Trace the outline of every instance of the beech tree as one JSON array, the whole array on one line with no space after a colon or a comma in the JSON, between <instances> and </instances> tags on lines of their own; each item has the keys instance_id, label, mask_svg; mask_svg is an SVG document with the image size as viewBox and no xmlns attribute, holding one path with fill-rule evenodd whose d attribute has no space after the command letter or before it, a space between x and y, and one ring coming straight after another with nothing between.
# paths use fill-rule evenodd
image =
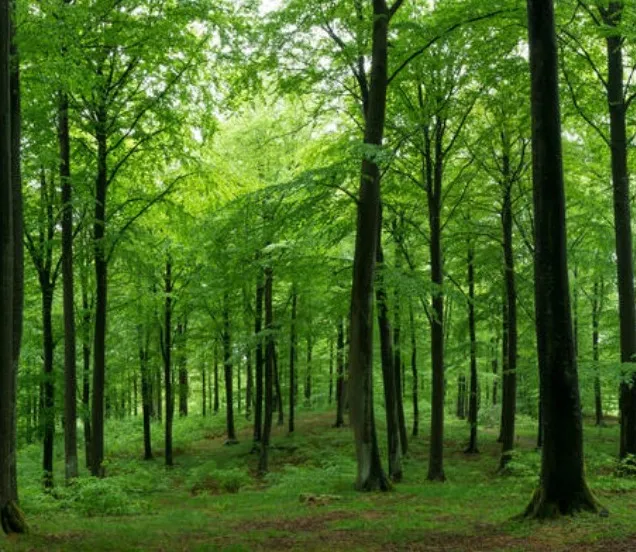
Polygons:
<instances>
[{"instance_id":1,"label":"beech tree","mask_svg":"<svg viewBox=\"0 0 636 552\"><path fill-rule=\"evenodd\" d=\"M584 473L582 420L579 393L577 367L574 349L568 275L565 216L565 199L561 147L561 121L558 84L558 62L553 0L528 0L528 20L530 53L535 241L535 299L543 438L541 477L539 486L525 512L526 516L541 518L569 514L582 510L596 511L598 507L587 486Z\"/></svg>"}]
</instances>

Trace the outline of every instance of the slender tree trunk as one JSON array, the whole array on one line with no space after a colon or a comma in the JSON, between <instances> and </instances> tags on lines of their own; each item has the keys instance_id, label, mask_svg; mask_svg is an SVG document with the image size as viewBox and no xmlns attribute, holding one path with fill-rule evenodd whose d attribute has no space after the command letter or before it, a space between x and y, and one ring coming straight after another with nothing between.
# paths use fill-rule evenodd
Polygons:
<instances>
[{"instance_id":1,"label":"slender tree trunk","mask_svg":"<svg viewBox=\"0 0 636 552\"><path fill-rule=\"evenodd\" d=\"M86 273L82 269L81 276L82 314L82 349L83 371L82 402L83 420L85 447L85 459L87 468L92 467L91 456L92 443L91 432L90 386L90 357L91 353L90 342L91 314L91 309L88 294L88 283Z\"/></svg>"},{"instance_id":2,"label":"slender tree trunk","mask_svg":"<svg viewBox=\"0 0 636 552\"><path fill-rule=\"evenodd\" d=\"M223 309L223 347L224 371L226 398L226 417L227 437L226 444L230 445L238 443L235 432L234 417L233 390L233 375L230 328L229 307L229 296L226 292L224 296Z\"/></svg>"},{"instance_id":3,"label":"slender tree trunk","mask_svg":"<svg viewBox=\"0 0 636 552\"><path fill-rule=\"evenodd\" d=\"M607 35L608 72L607 85L609 110L614 212L618 283L621 359L623 366L629 366L629 376L625 377L620 387L620 416L621 420L620 457L625 458L629 455L636 455L636 370L633 365L636 355L636 302L634 288L633 251L631 221L631 200L629 187L628 144L626 121L627 107L625 102L624 81L623 44L624 38L615 32ZM622 1L610 1L608 9L600 8L605 24L613 30L621 23L624 7Z\"/></svg>"},{"instance_id":4,"label":"slender tree trunk","mask_svg":"<svg viewBox=\"0 0 636 552\"><path fill-rule=\"evenodd\" d=\"M334 347L333 340L331 337L329 340L329 380L328 399L328 403L330 406L333 400L334 383L333 379L334 365Z\"/></svg>"},{"instance_id":5,"label":"slender tree trunk","mask_svg":"<svg viewBox=\"0 0 636 552\"><path fill-rule=\"evenodd\" d=\"M201 375L202 385L201 389L202 393L202 415L204 418L207 414L207 368L205 364L203 364L201 370Z\"/></svg>"},{"instance_id":6,"label":"slender tree trunk","mask_svg":"<svg viewBox=\"0 0 636 552\"><path fill-rule=\"evenodd\" d=\"M107 123L107 114L105 108L100 106L97 113L97 177L95 191L95 207L93 232L94 259L96 283L96 301L93 354L92 417L92 430L91 473L95 476L102 477L106 474L102 464L104 456L104 408L105 386L105 347L107 307L107 264L105 238L106 234L106 203L108 179L108 145L106 129Z\"/></svg>"},{"instance_id":7,"label":"slender tree trunk","mask_svg":"<svg viewBox=\"0 0 636 552\"><path fill-rule=\"evenodd\" d=\"M344 324L342 318L338 324L337 335L337 371L336 398L337 406L335 427L339 428L344 426L345 394L344 382L345 370L345 354L344 331Z\"/></svg>"},{"instance_id":8,"label":"slender tree trunk","mask_svg":"<svg viewBox=\"0 0 636 552\"><path fill-rule=\"evenodd\" d=\"M139 355L141 375L142 408L143 424L144 460L150 460L153 458L152 450L151 431L151 407L152 399L150 387L149 350L149 335L144 336L145 331L139 326L139 336L140 340Z\"/></svg>"},{"instance_id":9,"label":"slender tree trunk","mask_svg":"<svg viewBox=\"0 0 636 552\"><path fill-rule=\"evenodd\" d=\"M172 331L173 297L172 262L169 257L166 263L166 269L164 281L165 285L164 327L161 336L161 347L163 355L164 365L165 409L165 436L164 455L165 465L169 467L173 466L172 432L174 413L172 361L173 338Z\"/></svg>"},{"instance_id":10,"label":"slender tree trunk","mask_svg":"<svg viewBox=\"0 0 636 552\"><path fill-rule=\"evenodd\" d=\"M265 340L266 345L265 364L265 398L264 402L265 406L258 471L262 475L267 473L269 468L268 457L273 415L273 383L275 355L273 333L273 275L271 266L267 266L264 270L265 274L264 294L265 310L265 328L267 333Z\"/></svg>"},{"instance_id":11,"label":"slender tree trunk","mask_svg":"<svg viewBox=\"0 0 636 552\"><path fill-rule=\"evenodd\" d=\"M400 308L400 297L398 291L395 291L394 312L393 341L393 363L395 378L396 395L397 403L398 424L400 435L400 442L402 455L406 455L408 451L408 437L407 433L403 399L405 388L404 366L402 361L401 348L401 331ZM396 270L400 270L399 252L396 250L396 259L395 266Z\"/></svg>"},{"instance_id":12,"label":"slender tree trunk","mask_svg":"<svg viewBox=\"0 0 636 552\"><path fill-rule=\"evenodd\" d=\"M475 318L475 289L474 266L474 251L473 244L470 242L468 253L468 274L469 296L468 315L470 342L470 386L469 409L470 438L468 447L466 453L478 453L477 438L478 402L478 387L477 354L476 325Z\"/></svg>"},{"instance_id":13,"label":"slender tree trunk","mask_svg":"<svg viewBox=\"0 0 636 552\"><path fill-rule=\"evenodd\" d=\"M298 296L295 284L292 289L291 325L290 326L290 348L289 371L289 411L288 430L290 434L294 432L295 426L295 390L297 350L297 326L296 322L297 316L297 302Z\"/></svg>"},{"instance_id":14,"label":"slender tree trunk","mask_svg":"<svg viewBox=\"0 0 636 552\"><path fill-rule=\"evenodd\" d=\"M255 336L256 342L255 365L256 392L255 401L255 413L253 440L256 444L261 441L263 424L263 370L264 364L262 331L264 286L262 276L259 274L257 281L255 305Z\"/></svg>"},{"instance_id":15,"label":"slender tree trunk","mask_svg":"<svg viewBox=\"0 0 636 552\"><path fill-rule=\"evenodd\" d=\"M506 358L504 366L503 377L502 419L501 430L502 454L499 468L504 469L511 457L514 447L517 381L516 375L517 353L517 326L516 289L513 246L512 237L512 206L510 172L508 155L504 154L503 162L504 176L504 191L502 217L505 282L505 319L504 342L507 347L505 352Z\"/></svg>"},{"instance_id":16,"label":"slender tree trunk","mask_svg":"<svg viewBox=\"0 0 636 552\"><path fill-rule=\"evenodd\" d=\"M537 340L544 439L540 485L525 512L526 516L540 518L569 514L582 510L597 511L597 505L586 484L584 472L583 436L576 361L574 350L568 278L564 185L562 162L560 115L559 103L557 47L553 0L528 0L528 9L532 106L534 207L535 233L535 297Z\"/></svg>"},{"instance_id":17,"label":"slender tree trunk","mask_svg":"<svg viewBox=\"0 0 636 552\"><path fill-rule=\"evenodd\" d=\"M64 371L65 393L64 397L65 437L65 473L67 481L78 476L77 437L76 423L77 415L76 399L77 393L76 354L76 335L74 305L73 233L73 223L72 190L70 164L69 104L67 95L64 90L60 95L60 99L58 115L58 138L60 157L60 165L59 169L62 188L62 265L63 287L64 335Z\"/></svg>"},{"instance_id":18,"label":"slender tree trunk","mask_svg":"<svg viewBox=\"0 0 636 552\"><path fill-rule=\"evenodd\" d=\"M493 353L491 366L492 366L493 381L492 392L492 405L496 406L498 402L498 367L499 341L498 336L492 338L493 348Z\"/></svg>"},{"instance_id":19,"label":"slender tree trunk","mask_svg":"<svg viewBox=\"0 0 636 552\"><path fill-rule=\"evenodd\" d=\"M178 333L180 337L179 350L179 413L180 417L186 417L188 414L188 401L189 389L187 365L186 338L187 324L186 323L178 325Z\"/></svg>"},{"instance_id":20,"label":"slender tree trunk","mask_svg":"<svg viewBox=\"0 0 636 552\"><path fill-rule=\"evenodd\" d=\"M215 341L214 348L214 367L213 376L214 384L213 382L214 390L214 403L213 408L214 410L214 414L218 414L220 406L219 389L219 372L218 353L217 344Z\"/></svg>"},{"instance_id":21,"label":"slender tree trunk","mask_svg":"<svg viewBox=\"0 0 636 552\"><path fill-rule=\"evenodd\" d=\"M595 281L593 291L592 318L592 344L594 368L594 384L595 406L595 417L597 426L604 426L602 402L600 370L599 337L600 305L604 287L602 277L601 282Z\"/></svg>"},{"instance_id":22,"label":"slender tree trunk","mask_svg":"<svg viewBox=\"0 0 636 552\"><path fill-rule=\"evenodd\" d=\"M444 323L443 264L441 237L441 194L442 178L441 155L439 151L437 157L438 162L433 165L429 152L427 163L427 175L433 174L433 182L429 186L428 200L429 208L431 276L433 289L431 316L431 343L432 377L431 425L428 479L434 481L445 481L443 465L444 407L445 387L444 344ZM440 143L437 148L442 148Z\"/></svg>"},{"instance_id":23,"label":"slender tree trunk","mask_svg":"<svg viewBox=\"0 0 636 552\"><path fill-rule=\"evenodd\" d=\"M278 368L278 354L274 343L274 382L276 394L275 402L278 413L278 420L277 425L280 426L284 425L283 399L281 390L280 375Z\"/></svg>"},{"instance_id":24,"label":"slender tree trunk","mask_svg":"<svg viewBox=\"0 0 636 552\"><path fill-rule=\"evenodd\" d=\"M396 374L400 367L395 365L391 340L392 339L384 280L384 261L381 237L381 213L378 235L378 243L376 257L376 269L375 287L378 323L381 345L381 358L386 417L389 476L393 481L398 482L402 479L400 436L397 397L400 391L396 383Z\"/></svg>"},{"instance_id":25,"label":"slender tree trunk","mask_svg":"<svg viewBox=\"0 0 636 552\"><path fill-rule=\"evenodd\" d=\"M464 374L458 375L457 409L457 418L460 420L464 420L466 417L466 378Z\"/></svg>"},{"instance_id":26,"label":"slender tree trunk","mask_svg":"<svg viewBox=\"0 0 636 552\"><path fill-rule=\"evenodd\" d=\"M44 488L52 488L54 483L53 476L53 454L55 427L55 379L53 371L54 365L54 349L52 315L53 288L49 282L42 279L47 276L41 275L43 335L43 357L44 361L43 368L43 416L42 414L44 436L43 441L43 458L42 463Z\"/></svg>"},{"instance_id":27,"label":"slender tree trunk","mask_svg":"<svg viewBox=\"0 0 636 552\"><path fill-rule=\"evenodd\" d=\"M419 434L419 404L418 381L417 358L416 332L413 308L411 303L409 303L409 313L411 337L411 360L412 382L413 414L413 425L412 436L416 438Z\"/></svg>"},{"instance_id":28,"label":"slender tree trunk","mask_svg":"<svg viewBox=\"0 0 636 552\"><path fill-rule=\"evenodd\" d=\"M308 406L312 405L311 404L312 382L312 358L313 346L312 339L311 335L307 335L307 353L306 372L304 392L305 401Z\"/></svg>"}]
</instances>

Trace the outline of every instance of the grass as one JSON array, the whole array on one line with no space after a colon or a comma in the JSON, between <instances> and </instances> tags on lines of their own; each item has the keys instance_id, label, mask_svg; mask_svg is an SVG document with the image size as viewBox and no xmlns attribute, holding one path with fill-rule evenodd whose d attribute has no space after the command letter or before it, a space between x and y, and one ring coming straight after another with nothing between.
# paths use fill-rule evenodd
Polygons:
<instances>
[{"instance_id":1,"label":"grass","mask_svg":"<svg viewBox=\"0 0 636 552\"><path fill-rule=\"evenodd\" d=\"M285 428L274 428L271 473L262 480L255 476L257 457L251 453L251 430L246 421L240 421L240 445L224 447L223 417L175 419L175 466L167 471L161 456L161 426L153 426L156 459L147 463L139 459L142 451L141 419L110 423L107 428L108 479L97 480L84 475L71 488L60 484L51 495L40 490L40 447L31 446L20 451L21 502L31 526L31 535L10 540L0 536L0 551L100 551L321 550L566 551L636 550L636 478L614 477L618 427L585 427L589 484L610 514L609 518L587 515L545 523L512 521L529 500L537 478L540 458L534 447L536 422L521 417L518 422L517 451L506 476L496 474L500 449L495 428L486 422L480 429L480 455L468 456L462 453L468 433L466 424L449 418L446 433L445 464L447 483L427 483L427 436L412 439L404 463L405 481L388 494L359 494L352 489L355 469L351 429L332 429L333 412L311 411L300 414L295 435L287 436ZM64 467L58 458L56 477L61 482Z\"/></svg>"}]
</instances>

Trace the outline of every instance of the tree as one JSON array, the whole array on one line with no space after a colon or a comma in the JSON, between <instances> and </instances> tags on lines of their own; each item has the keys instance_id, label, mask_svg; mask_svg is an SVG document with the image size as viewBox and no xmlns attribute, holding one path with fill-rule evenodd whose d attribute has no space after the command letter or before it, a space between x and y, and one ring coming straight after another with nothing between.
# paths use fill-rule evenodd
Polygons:
<instances>
[{"instance_id":1,"label":"tree","mask_svg":"<svg viewBox=\"0 0 636 552\"><path fill-rule=\"evenodd\" d=\"M15 287L15 260L14 209L13 200L16 180L12 174L12 155L15 151L12 139L11 50L11 21L12 17L9 0L1 0L0 5L0 310L3 314L0 326L0 524L5 534L26 532L27 526L17 503L15 439L16 407L15 383L17 366L16 362L14 316L21 316L16 311L14 300Z\"/></svg>"},{"instance_id":2,"label":"tree","mask_svg":"<svg viewBox=\"0 0 636 552\"><path fill-rule=\"evenodd\" d=\"M558 83L558 65L553 0L528 0L528 18L530 55L535 236L535 300L541 407L544 437L540 484L525 512L528 517L544 518L574 513L581 510L596 511L598 507L585 482L583 458L583 436L576 359L574 353L567 262L564 183L561 150L561 128Z\"/></svg>"},{"instance_id":3,"label":"tree","mask_svg":"<svg viewBox=\"0 0 636 552\"><path fill-rule=\"evenodd\" d=\"M349 393L351 420L355 438L358 471L356 486L359 490L387 490L390 486L381 465L374 418L372 380L373 321L372 310L372 293L378 242L374 237L380 233L380 171L377 160L367 155L362 161L351 298L351 335ZM388 37L390 21L402 4L402 0L397 0L390 8L384 0L373 0L373 28L371 73L368 101L368 107L365 111L365 126L364 143L381 148L383 140L388 82Z\"/></svg>"}]
</instances>

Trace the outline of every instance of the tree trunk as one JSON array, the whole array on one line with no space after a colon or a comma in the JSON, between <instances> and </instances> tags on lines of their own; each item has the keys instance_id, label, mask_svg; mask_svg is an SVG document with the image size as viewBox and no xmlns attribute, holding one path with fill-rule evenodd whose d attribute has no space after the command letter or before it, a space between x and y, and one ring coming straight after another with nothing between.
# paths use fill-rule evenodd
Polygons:
<instances>
[{"instance_id":1,"label":"tree trunk","mask_svg":"<svg viewBox=\"0 0 636 552\"><path fill-rule=\"evenodd\" d=\"M108 149L106 128L107 124L107 112L101 105L97 112L96 132L98 149L97 158L97 175L95 193L93 236L95 274L96 280L96 301L93 354L92 417L92 431L91 472L93 476L103 477L105 473L102 463L104 456L104 408L105 386L105 347L107 307L107 263L105 238L106 232L106 204L108 177L108 167L107 163Z\"/></svg>"},{"instance_id":2,"label":"tree trunk","mask_svg":"<svg viewBox=\"0 0 636 552\"><path fill-rule=\"evenodd\" d=\"M306 369L306 373L304 391L305 402L307 406L311 406L312 380L312 359L313 345L311 335L307 335L307 348Z\"/></svg>"},{"instance_id":3,"label":"tree trunk","mask_svg":"<svg viewBox=\"0 0 636 552\"><path fill-rule=\"evenodd\" d=\"M217 344L215 341L214 348L214 357L213 386L214 404L213 406L214 414L218 414L220 406L219 387L219 372L218 353Z\"/></svg>"},{"instance_id":4,"label":"tree trunk","mask_svg":"<svg viewBox=\"0 0 636 552\"><path fill-rule=\"evenodd\" d=\"M469 444L466 452L471 454L478 453L477 438L478 404L478 383L477 360L477 348L475 314L475 290L474 267L474 251L473 244L470 242L468 253L468 276L469 296L468 315L470 342L470 381L469 414L468 419L470 427L470 435Z\"/></svg>"},{"instance_id":5,"label":"tree trunk","mask_svg":"<svg viewBox=\"0 0 636 552\"><path fill-rule=\"evenodd\" d=\"M19 216L12 198L18 194L16 174L12 175L12 154L15 150L12 141L12 110L10 58L11 31L10 1L0 0L0 310L3 314L0 323L0 524L5 533L24 533L28 528L17 505L16 450L16 371L21 329L21 300L15 297L21 287L21 282L15 283L16 276L20 277L19 261L16 257L15 228L14 216Z\"/></svg>"},{"instance_id":6,"label":"tree trunk","mask_svg":"<svg viewBox=\"0 0 636 552\"><path fill-rule=\"evenodd\" d=\"M513 223L511 189L512 184L510 175L509 158L506 150L503 159L504 194L503 198L502 221L504 257L505 289L505 319L504 342L506 347L502 386L503 387L501 429L502 455L500 461L500 468L504 469L511 458L514 447L516 407L516 390L517 386L516 375L517 353L517 326L516 289L512 232Z\"/></svg>"},{"instance_id":7,"label":"tree trunk","mask_svg":"<svg viewBox=\"0 0 636 552\"><path fill-rule=\"evenodd\" d=\"M207 414L207 368L204 362L201 369L201 375L202 385L201 389L202 393L202 415L204 418Z\"/></svg>"},{"instance_id":8,"label":"tree trunk","mask_svg":"<svg viewBox=\"0 0 636 552\"><path fill-rule=\"evenodd\" d=\"M498 364L499 344L499 340L498 336L492 338L493 348L493 353L491 366L492 366L493 381L492 390L492 405L496 406L498 402Z\"/></svg>"},{"instance_id":9,"label":"tree trunk","mask_svg":"<svg viewBox=\"0 0 636 552\"><path fill-rule=\"evenodd\" d=\"M595 417L597 426L603 426L604 424L602 403L600 371L599 338L600 305L604 287L602 277L601 282L595 281L593 289L592 320L592 343L594 370L594 385L595 407Z\"/></svg>"},{"instance_id":10,"label":"tree trunk","mask_svg":"<svg viewBox=\"0 0 636 552\"><path fill-rule=\"evenodd\" d=\"M374 416L372 371L373 365L373 289L379 225L380 189L380 171L377 161L370 155L362 160L351 298L351 338L348 392L351 424L354 432L357 461L357 477L356 486L359 490L390 489L390 484L382 467L379 450ZM373 15L371 77L368 92L368 105L365 111L365 124L364 143L380 148L383 140L388 82L388 35L390 18L400 4L394 4L394 9L389 9L385 0L373 0Z\"/></svg>"},{"instance_id":11,"label":"tree trunk","mask_svg":"<svg viewBox=\"0 0 636 552\"><path fill-rule=\"evenodd\" d=\"M180 337L179 350L179 413L180 417L186 417L188 414L188 401L189 389L187 365L186 336L187 325L185 324L179 324L178 333Z\"/></svg>"},{"instance_id":12,"label":"tree trunk","mask_svg":"<svg viewBox=\"0 0 636 552\"><path fill-rule=\"evenodd\" d=\"M400 366L395 366L391 339L391 333L384 280L384 261L381 237L381 213L376 257L377 265L375 284L378 323L381 345L381 358L386 418L389 477L396 482L401 481L402 477L400 434L397 400L401 390L396 385L396 373L400 370Z\"/></svg>"},{"instance_id":13,"label":"tree trunk","mask_svg":"<svg viewBox=\"0 0 636 552\"><path fill-rule=\"evenodd\" d=\"M281 390L280 375L278 368L278 354L274 343L274 380L276 395L275 402L278 413L278 420L277 425L280 426L284 425L283 399Z\"/></svg>"},{"instance_id":14,"label":"tree trunk","mask_svg":"<svg viewBox=\"0 0 636 552\"><path fill-rule=\"evenodd\" d=\"M140 326L139 331L140 344L139 353L141 376L142 410L143 424L144 460L150 460L153 458L152 450L151 431L151 409L152 399L150 385L149 352L149 336Z\"/></svg>"},{"instance_id":15,"label":"tree trunk","mask_svg":"<svg viewBox=\"0 0 636 552\"><path fill-rule=\"evenodd\" d=\"M442 178L441 143L436 139L437 161L433 166L429 145L427 159L427 175L432 175L433 184L429 184L428 202L429 208L431 276L433 290L431 316L431 344L432 378L431 426L428 479L434 481L445 481L443 465L444 407L445 385L444 344L444 305L443 282L443 263L441 237L441 196Z\"/></svg>"},{"instance_id":16,"label":"tree trunk","mask_svg":"<svg viewBox=\"0 0 636 552\"><path fill-rule=\"evenodd\" d=\"M256 393L255 400L255 413L253 440L256 444L261 441L263 424L263 367L264 363L263 352L263 343L262 334L264 285L261 274L257 280L256 294L255 319L255 337L256 341L255 364Z\"/></svg>"},{"instance_id":17,"label":"tree trunk","mask_svg":"<svg viewBox=\"0 0 636 552\"><path fill-rule=\"evenodd\" d=\"M409 302L409 312L411 336L411 360L412 382L413 414L413 425L412 436L416 438L419 434L419 403L418 382L417 359L416 333L414 315L412 304Z\"/></svg>"},{"instance_id":18,"label":"tree trunk","mask_svg":"<svg viewBox=\"0 0 636 552\"><path fill-rule=\"evenodd\" d=\"M623 66L623 37L614 32L607 35L608 70L607 83L608 101L610 117L610 132L614 214L618 283L621 359L623 366L629 366L629 376L625 377L620 387L620 416L621 420L620 459L636 454L636 369L631 365L636 355L636 302L634 289L633 253L631 219L631 203L629 183L626 118L627 108L625 102ZM604 23L613 30L621 23L623 10L623 1L611 1L608 9L601 8Z\"/></svg>"},{"instance_id":19,"label":"tree trunk","mask_svg":"<svg viewBox=\"0 0 636 552\"><path fill-rule=\"evenodd\" d=\"M87 275L82 266L81 277L82 315L82 348L83 370L82 403L82 410L85 446L85 464L88 469L92 466L91 457L92 442L91 435L90 383L90 357L91 353L90 342L91 314L91 309L88 294L88 286Z\"/></svg>"},{"instance_id":20,"label":"tree trunk","mask_svg":"<svg viewBox=\"0 0 636 552\"><path fill-rule=\"evenodd\" d=\"M273 275L271 266L267 266L264 270L265 274L264 294L265 310L266 349L265 362L265 398L264 402L265 406L258 471L262 475L266 474L269 468L268 457L273 415L273 386L274 358L275 354L273 332Z\"/></svg>"},{"instance_id":21,"label":"tree trunk","mask_svg":"<svg viewBox=\"0 0 636 552\"><path fill-rule=\"evenodd\" d=\"M22 195L21 150L22 117L21 106L20 63L19 53L15 39L16 29L15 22L17 2L13 2L11 6L13 18L10 23L10 55L11 59L9 80L10 88L10 104L11 108L10 121L11 157L11 178L13 246L13 368L11 393L17 398L18 386L17 381L23 330L24 288L23 202ZM17 408L14 406L11 424L10 442L13 457L17 455ZM14 461L10 467L11 471L10 478L11 493L16 504L18 499L17 472L17 465ZM19 533L28 530L17 504L13 509L15 514L12 521L15 526L15 532Z\"/></svg>"},{"instance_id":22,"label":"tree trunk","mask_svg":"<svg viewBox=\"0 0 636 552\"><path fill-rule=\"evenodd\" d=\"M408 451L408 439L403 400L405 389L404 365L402 361L401 349L400 298L398 290L395 291L394 312L393 343L393 363L395 378L396 397L397 403L398 424L400 435L400 442L402 455L406 455ZM399 251L396 251L396 258L395 265L396 271L400 269Z\"/></svg>"},{"instance_id":23,"label":"tree trunk","mask_svg":"<svg viewBox=\"0 0 636 552\"><path fill-rule=\"evenodd\" d=\"M42 416L44 436L43 441L43 458L42 463L44 488L53 488L53 454L55 427L55 407L54 392L55 378L53 372L54 364L54 349L52 315L53 287L48 281L44 281L45 275L41 275L42 309L43 331L43 390L43 409Z\"/></svg>"},{"instance_id":24,"label":"tree trunk","mask_svg":"<svg viewBox=\"0 0 636 552\"><path fill-rule=\"evenodd\" d=\"M532 106L532 125L535 240L535 293L537 340L544 438L540 484L524 515L529 517L542 518L574 513L581 510L597 511L597 505L586 484L584 473L583 438L576 360L574 354L567 262L564 184L562 162L560 115L559 102L557 46L555 29L553 0L528 0L528 9Z\"/></svg>"},{"instance_id":25,"label":"tree trunk","mask_svg":"<svg viewBox=\"0 0 636 552\"><path fill-rule=\"evenodd\" d=\"M62 188L62 265L63 287L64 343L64 412L65 424L64 428L65 436L65 473L67 481L78 476L77 439L76 421L77 417L76 397L77 392L76 357L76 335L74 305L73 233L73 223L72 190L70 164L69 104L66 92L61 91L58 115L58 138L60 158L60 165L59 169Z\"/></svg>"},{"instance_id":26,"label":"tree trunk","mask_svg":"<svg viewBox=\"0 0 636 552\"><path fill-rule=\"evenodd\" d=\"M329 378L328 399L328 403L330 406L333 400L334 383L333 379L334 357L334 347L333 340L330 336L329 343Z\"/></svg>"},{"instance_id":27,"label":"tree trunk","mask_svg":"<svg viewBox=\"0 0 636 552\"><path fill-rule=\"evenodd\" d=\"M457 410L456 415L459 420L464 420L466 417L466 378L464 374L458 375Z\"/></svg>"},{"instance_id":28,"label":"tree trunk","mask_svg":"<svg viewBox=\"0 0 636 552\"><path fill-rule=\"evenodd\" d=\"M229 309L229 296L226 292L224 296L223 307L223 345L224 373L226 397L226 419L227 437L226 444L230 445L238 443L235 432L233 402L233 383L232 379L233 375L231 343Z\"/></svg>"},{"instance_id":29,"label":"tree trunk","mask_svg":"<svg viewBox=\"0 0 636 552\"><path fill-rule=\"evenodd\" d=\"M337 351L336 355L337 359L337 372L336 395L337 406L335 427L339 428L344 426L345 394L344 384L345 360L344 326L342 318L338 324L337 335Z\"/></svg>"},{"instance_id":30,"label":"tree trunk","mask_svg":"<svg viewBox=\"0 0 636 552\"><path fill-rule=\"evenodd\" d=\"M296 322L297 316L297 301L298 297L296 288L294 284L292 291L291 324L290 327L290 347L289 370L289 411L288 430L290 434L294 432L295 426L295 385L296 373L297 345L297 326Z\"/></svg>"},{"instance_id":31,"label":"tree trunk","mask_svg":"<svg viewBox=\"0 0 636 552\"><path fill-rule=\"evenodd\" d=\"M172 331L172 323L173 297L172 262L169 257L166 263L166 269L164 281L165 285L164 327L161 336L161 347L163 355L164 365L165 409L165 445L164 458L166 466L173 466L172 430L174 414L173 386L172 363L172 350L173 346Z\"/></svg>"}]
</instances>

